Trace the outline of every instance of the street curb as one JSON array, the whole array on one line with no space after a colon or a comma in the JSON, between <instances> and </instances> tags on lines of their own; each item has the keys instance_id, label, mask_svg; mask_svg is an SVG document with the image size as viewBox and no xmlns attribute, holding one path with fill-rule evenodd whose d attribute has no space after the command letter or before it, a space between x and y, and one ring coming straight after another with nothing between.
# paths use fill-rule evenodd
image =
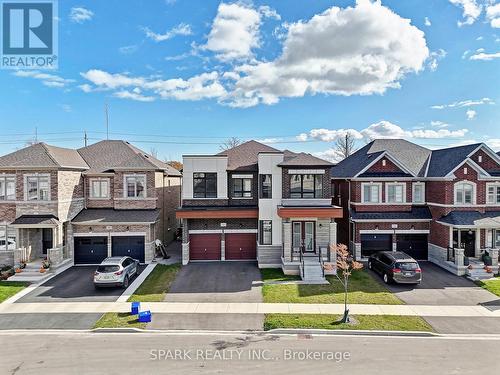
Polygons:
<instances>
[{"instance_id":1,"label":"street curb","mask_svg":"<svg viewBox=\"0 0 500 375\"><path fill-rule=\"evenodd\" d=\"M398 337L438 337L442 335L433 332L417 331L383 331L361 330L345 330L339 329L335 330L313 329L298 329L278 328L276 329L272 329L264 332L268 333L277 334L297 334L304 335L308 334L313 335L340 335L363 336L375 336Z\"/></svg>"}]
</instances>

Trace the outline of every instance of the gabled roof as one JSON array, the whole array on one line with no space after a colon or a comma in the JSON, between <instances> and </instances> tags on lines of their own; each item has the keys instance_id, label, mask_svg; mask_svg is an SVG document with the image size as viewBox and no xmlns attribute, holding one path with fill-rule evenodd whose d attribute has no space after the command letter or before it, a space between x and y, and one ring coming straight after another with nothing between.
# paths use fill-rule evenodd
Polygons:
<instances>
[{"instance_id":1,"label":"gabled roof","mask_svg":"<svg viewBox=\"0 0 500 375\"><path fill-rule=\"evenodd\" d=\"M87 164L76 150L52 146L44 143L38 143L14 152L0 157L0 167L5 168L59 168L80 169L84 170L90 168Z\"/></svg>"},{"instance_id":2,"label":"gabled roof","mask_svg":"<svg viewBox=\"0 0 500 375\"><path fill-rule=\"evenodd\" d=\"M476 222L487 219L491 219L496 222L500 225L500 211L488 211L484 213L477 211L453 211L438 220L440 222L452 225L475 226Z\"/></svg>"},{"instance_id":3,"label":"gabled roof","mask_svg":"<svg viewBox=\"0 0 500 375\"><path fill-rule=\"evenodd\" d=\"M431 151L423 147L402 139L378 139L371 142L332 168L332 177L348 178L356 176L368 167L384 154L390 158L398 162L407 170L416 176L424 176L425 170Z\"/></svg>"},{"instance_id":4,"label":"gabled roof","mask_svg":"<svg viewBox=\"0 0 500 375\"><path fill-rule=\"evenodd\" d=\"M254 171L258 169L257 165L258 163L258 154L266 152L280 152L279 150L253 140L250 140L230 149L225 150L217 154L219 156L228 156L228 170L237 171Z\"/></svg>"},{"instance_id":5,"label":"gabled roof","mask_svg":"<svg viewBox=\"0 0 500 375\"><path fill-rule=\"evenodd\" d=\"M127 170L141 169L142 170L159 170L167 172L170 176L181 176L180 172L174 168L146 153L125 141L119 140L104 140L88 146L78 149L78 152L91 168L86 173L100 173L107 172L118 169Z\"/></svg>"},{"instance_id":6,"label":"gabled roof","mask_svg":"<svg viewBox=\"0 0 500 375\"><path fill-rule=\"evenodd\" d=\"M452 171L467 158L470 153L471 153L481 145L479 142L478 144L474 144L455 147L448 148L437 150L433 150L428 169L427 177L444 177Z\"/></svg>"},{"instance_id":7,"label":"gabled roof","mask_svg":"<svg viewBox=\"0 0 500 375\"><path fill-rule=\"evenodd\" d=\"M334 164L324 160L316 157L310 154L301 152L302 153L294 153L285 149L284 156L284 161L277 165L282 167L286 166L287 167L296 167L305 166L309 167L313 166L322 167L330 167L334 165Z\"/></svg>"}]
</instances>

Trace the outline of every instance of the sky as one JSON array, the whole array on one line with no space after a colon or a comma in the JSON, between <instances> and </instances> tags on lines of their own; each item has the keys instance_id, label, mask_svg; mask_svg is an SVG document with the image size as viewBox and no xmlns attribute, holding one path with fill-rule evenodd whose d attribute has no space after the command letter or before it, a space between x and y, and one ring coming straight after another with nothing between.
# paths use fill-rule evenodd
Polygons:
<instances>
[{"instance_id":1,"label":"sky","mask_svg":"<svg viewBox=\"0 0 500 375\"><path fill-rule=\"evenodd\" d=\"M222 141L229 137L259 140L279 149L308 152L335 161L334 141L349 131L359 147L376 138L404 138L431 149L483 141L500 152L500 0L400 0L386 1L276 0L271 1L149 0L65 1L58 2L59 60L56 70L0 70L0 155L12 152L34 139L63 147L82 147L86 130L89 144L106 138L106 106L108 110L109 139L126 139L147 152L156 152L160 159L179 160L183 154L209 154L217 152Z\"/></svg>"}]
</instances>

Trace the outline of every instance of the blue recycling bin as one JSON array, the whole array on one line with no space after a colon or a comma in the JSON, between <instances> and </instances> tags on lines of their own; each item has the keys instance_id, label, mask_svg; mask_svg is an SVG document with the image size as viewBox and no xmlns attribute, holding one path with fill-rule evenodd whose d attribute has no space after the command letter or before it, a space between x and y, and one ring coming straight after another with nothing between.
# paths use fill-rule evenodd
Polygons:
<instances>
[{"instance_id":1,"label":"blue recycling bin","mask_svg":"<svg viewBox=\"0 0 500 375\"><path fill-rule=\"evenodd\" d=\"M151 322L151 312L148 310L146 311L139 312L138 317L138 322L146 323Z\"/></svg>"},{"instance_id":2,"label":"blue recycling bin","mask_svg":"<svg viewBox=\"0 0 500 375\"><path fill-rule=\"evenodd\" d=\"M131 307L131 315L138 315L140 311L140 302L132 302Z\"/></svg>"}]
</instances>

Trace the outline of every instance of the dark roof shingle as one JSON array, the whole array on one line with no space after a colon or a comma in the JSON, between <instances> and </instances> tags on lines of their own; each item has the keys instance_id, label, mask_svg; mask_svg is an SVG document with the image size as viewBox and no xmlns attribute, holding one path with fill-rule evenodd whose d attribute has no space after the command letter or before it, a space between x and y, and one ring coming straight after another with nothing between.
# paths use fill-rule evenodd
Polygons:
<instances>
[{"instance_id":1,"label":"dark roof shingle","mask_svg":"<svg viewBox=\"0 0 500 375\"><path fill-rule=\"evenodd\" d=\"M72 221L72 223L92 225L107 223L155 223L159 216L159 209L154 209L146 210L142 209L134 210L97 209L83 209Z\"/></svg>"},{"instance_id":2,"label":"dark roof shingle","mask_svg":"<svg viewBox=\"0 0 500 375\"><path fill-rule=\"evenodd\" d=\"M279 150L253 140L246 142L227 150L225 150L217 154L219 156L228 156L228 165L227 169L233 171L254 171L258 169L257 165L258 163L258 154L266 152L280 152Z\"/></svg>"},{"instance_id":3,"label":"dark roof shingle","mask_svg":"<svg viewBox=\"0 0 500 375\"><path fill-rule=\"evenodd\" d=\"M437 221L453 225L474 226L476 221L489 218L494 219L500 224L500 211L488 211L484 213L484 214L478 211L453 211L437 220Z\"/></svg>"},{"instance_id":4,"label":"dark roof shingle","mask_svg":"<svg viewBox=\"0 0 500 375\"><path fill-rule=\"evenodd\" d=\"M0 167L31 168L35 167L42 168L53 168L88 169L89 167L79 153L75 150L48 145L42 142L24 148L0 157Z\"/></svg>"},{"instance_id":5,"label":"dark roof shingle","mask_svg":"<svg viewBox=\"0 0 500 375\"><path fill-rule=\"evenodd\" d=\"M394 211L386 212L357 212L352 210L350 214L352 220L431 220L432 216L430 211L428 207L424 207L414 206L411 211L398 212Z\"/></svg>"}]
</instances>

